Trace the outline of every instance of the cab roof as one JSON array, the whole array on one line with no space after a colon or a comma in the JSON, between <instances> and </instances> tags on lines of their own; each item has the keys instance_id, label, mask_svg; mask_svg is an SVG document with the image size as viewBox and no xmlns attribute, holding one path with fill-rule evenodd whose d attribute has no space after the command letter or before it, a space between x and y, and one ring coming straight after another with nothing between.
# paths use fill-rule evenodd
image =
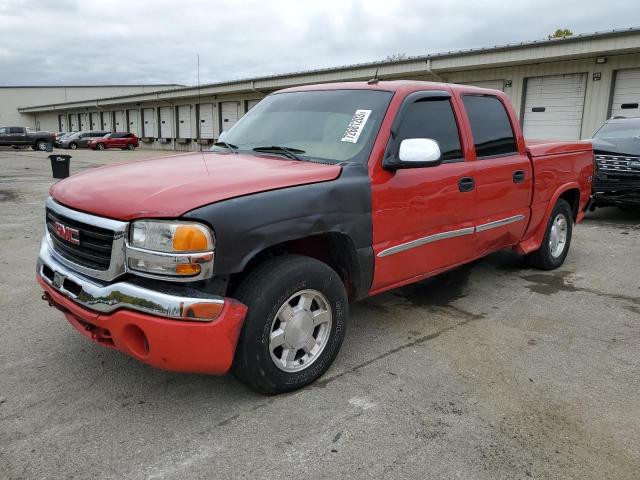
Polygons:
<instances>
[{"instance_id":1,"label":"cab roof","mask_svg":"<svg viewBox=\"0 0 640 480\"><path fill-rule=\"evenodd\" d=\"M280 90L274 93L322 90L342 90L346 89L371 90L375 90L395 92L407 92L419 90L437 90L453 92L469 92L471 91L480 93L484 92L488 93L501 92L501 91L467 85L445 83L413 80L400 80L386 81L380 80L375 82L370 81L366 82L343 82L316 84L302 86L298 86Z\"/></svg>"}]
</instances>

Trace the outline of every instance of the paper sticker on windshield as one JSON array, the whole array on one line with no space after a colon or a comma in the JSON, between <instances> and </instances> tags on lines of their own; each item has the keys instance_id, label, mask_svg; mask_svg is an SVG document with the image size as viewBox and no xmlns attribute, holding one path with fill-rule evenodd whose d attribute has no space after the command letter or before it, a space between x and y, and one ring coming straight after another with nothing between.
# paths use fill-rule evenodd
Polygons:
<instances>
[{"instance_id":1,"label":"paper sticker on windshield","mask_svg":"<svg viewBox=\"0 0 640 480\"><path fill-rule=\"evenodd\" d=\"M356 143L361 133L362 132L371 113L371 110L364 110L358 109L355 113L348 125L342 137L341 141L344 142Z\"/></svg>"}]
</instances>

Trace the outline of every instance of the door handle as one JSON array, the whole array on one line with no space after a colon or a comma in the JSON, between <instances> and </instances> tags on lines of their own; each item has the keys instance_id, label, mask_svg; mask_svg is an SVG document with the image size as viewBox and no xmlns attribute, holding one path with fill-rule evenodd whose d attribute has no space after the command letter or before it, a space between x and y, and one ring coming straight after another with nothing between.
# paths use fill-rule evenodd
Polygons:
<instances>
[{"instance_id":1,"label":"door handle","mask_svg":"<svg viewBox=\"0 0 640 480\"><path fill-rule=\"evenodd\" d=\"M466 192L473 191L475 187L475 181L473 177L464 177L460 178L458 184L460 193L461 192Z\"/></svg>"},{"instance_id":2,"label":"door handle","mask_svg":"<svg viewBox=\"0 0 640 480\"><path fill-rule=\"evenodd\" d=\"M522 183L525 179L525 172L522 170L518 170L513 173L513 182L516 183Z\"/></svg>"}]
</instances>

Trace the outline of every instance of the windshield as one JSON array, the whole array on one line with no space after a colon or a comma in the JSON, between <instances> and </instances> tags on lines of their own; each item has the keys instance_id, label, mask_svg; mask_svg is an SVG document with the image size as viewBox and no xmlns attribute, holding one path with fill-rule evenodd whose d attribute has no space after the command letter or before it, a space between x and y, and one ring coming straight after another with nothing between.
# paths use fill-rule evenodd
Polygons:
<instances>
[{"instance_id":1,"label":"windshield","mask_svg":"<svg viewBox=\"0 0 640 480\"><path fill-rule=\"evenodd\" d=\"M640 137L640 118L636 119L631 119L619 122L606 123L594 134L594 138L629 138Z\"/></svg>"},{"instance_id":2,"label":"windshield","mask_svg":"<svg viewBox=\"0 0 640 480\"><path fill-rule=\"evenodd\" d=\"M266 97L240 120L227 132L220 136L221 144L213 147L211 151L228 151L230 147L252 152L256 149L273 154L286 154L286 148L295 153L294 157L303 160L319 160L334 163L347 161L366 162L390 100L392 96L391 92L372 90L327 90L323 91L306 91L275 94Z\"/></svg>"}]
</instances>

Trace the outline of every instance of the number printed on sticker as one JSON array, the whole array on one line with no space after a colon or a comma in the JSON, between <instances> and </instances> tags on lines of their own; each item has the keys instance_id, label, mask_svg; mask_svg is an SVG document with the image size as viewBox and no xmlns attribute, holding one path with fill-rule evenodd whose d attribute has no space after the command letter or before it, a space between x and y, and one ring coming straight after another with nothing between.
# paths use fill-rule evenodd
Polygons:
<instances>
[{"instance_id":1,"label":"number printed on sticker","mask_svg":"<svg viewBox=\"0 0 640 480\"><path fill-rule=\"evenodd\" d=\"M341 141L344 142L356 143L365 126L368 119L371 113L371 110L358 109L353 116L348 125L342 137Z\"/></svg>"}]
</instances>

